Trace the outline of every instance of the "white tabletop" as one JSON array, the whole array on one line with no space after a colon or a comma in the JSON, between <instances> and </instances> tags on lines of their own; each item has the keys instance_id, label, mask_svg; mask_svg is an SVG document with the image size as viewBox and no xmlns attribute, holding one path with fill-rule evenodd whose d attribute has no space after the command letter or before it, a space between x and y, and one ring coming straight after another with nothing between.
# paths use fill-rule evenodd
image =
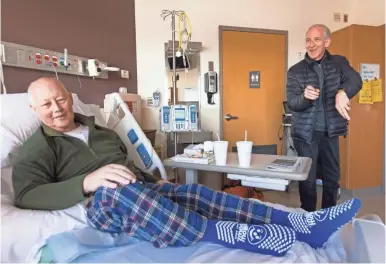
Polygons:
<instances>
[{"instance_id":1,"label":"white tabletop","mask_svg":"<svg viewBox=\"0 0 386 264\"><path fill-rule=\"evenodd\" d=\"M300 157L300 164L296 171L292 172L282 172L266 170L265 167L276 159L279 158L290 158L287 156L267 155L259 154L252 154L251 159L251 165L249 168L241 167L239 165L237 153L233 152L229 152L227 156L227 164L223 166L217 165L215 163L205 164L201 164L182 162L178 162L171 159L166 159L163 163L165 167L183 168L190 170L213 171L232 174L255 176L271 178L275 178L300 181L307 179L309 172L311 168L312 160L309 158L304 157Z\"/></svg>"}]
</instances>

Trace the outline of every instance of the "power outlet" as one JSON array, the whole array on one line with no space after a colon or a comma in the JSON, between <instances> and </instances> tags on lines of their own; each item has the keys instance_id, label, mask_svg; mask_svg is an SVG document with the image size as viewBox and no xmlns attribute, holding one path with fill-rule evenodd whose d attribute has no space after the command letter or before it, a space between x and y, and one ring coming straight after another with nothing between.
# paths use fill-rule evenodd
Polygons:
<instances>
[{"instance_id":1,"label":"power outlet","mask_svg":"<svg viewBox=\"0 0 386 264\"><path fill-rule=\"evenodd\" d=\"M333 17L335 22L340 22L341 20L341 13L334 13Z\"/></svg>"},{"instance_id":2,"label":"power outlet","mask_svg":"<svg viewBox=\"0 0 386 264\"><path fill-rule=\"evenodd\" d=\"M348 14L344 14L343 18L343 22L346 23L348 22Z\"/></svg>"},{"instance_id":3,"label":"power outlet","mask_svg":"<svg viewBox=\"0 0 386 264\"><path fill-rule=\"evenodd\" d=\"M129 79L129 71L127 70L121 70L121 78Z\"/></svg>"}]
</instances>

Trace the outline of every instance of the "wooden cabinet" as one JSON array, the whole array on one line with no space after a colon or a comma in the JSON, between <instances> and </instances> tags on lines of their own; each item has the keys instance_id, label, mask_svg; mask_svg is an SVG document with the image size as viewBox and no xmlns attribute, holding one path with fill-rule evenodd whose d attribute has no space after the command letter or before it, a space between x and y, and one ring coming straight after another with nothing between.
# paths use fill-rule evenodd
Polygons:
<instances>
[{"instance_id":1,"label":"wooden cabinet","mask_svg":"<svg viewBox=\"0 0 386 264\"><path fill-rule=\"evenodd\" d=\"M349 61L352 67L360 72L360 63L371 63L380 64L380 77L383 81L383 101L371 105L359 104L359 94L351 99L351 109L350 113L351 119L348 126L348 136L340 139L341 187L350 190L356 189L378 187L384 184L382 180L383 176L385 137L384 133L385 111L384 95L385 79L385 25L376 27L372 26L356 25L352 25L332 33L332 41L329 51L333 54L337 54L344 55Z\"/></svg>"}]
</instances>

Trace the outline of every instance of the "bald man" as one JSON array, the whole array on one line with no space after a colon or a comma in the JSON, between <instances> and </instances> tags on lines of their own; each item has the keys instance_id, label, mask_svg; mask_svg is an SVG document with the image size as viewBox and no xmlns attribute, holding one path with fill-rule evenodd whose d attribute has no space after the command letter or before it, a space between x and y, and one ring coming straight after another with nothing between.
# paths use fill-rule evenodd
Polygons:
<instances>
[{"instance_id":1,"label":"bald man","mask_svg":"<svg viewBox=\"0 0 386 264\"><path fill-rule=\"evenodd\" d=\"M75 129L76 125L74 121L74 114L72 110L72 106L73 102L71 97L61 82L50 78L41 78L31 83L28 89L28 94L30 102L30 106L38 115L41 121L46 125L51 128L61 132L67 132Z\"/></svg>"},{"instance_id":2,"label":"bald man","mask_svg":"<svg viewBox=\"0 0 386 264\"><path fill-rule=\"evenodd\" d=\"M82 115L73 113L73 102L72 97L61 82L53 78L40 78L29 85L28 92L30 106L37 114L43 125L26 143L22 150L27 149L28 151L21 151L19 159L23 164L28 161L29 168L18 165L14 167L14 184L17 192L16 203L20 207L40 209L62 209L73 205L85 198L85 194L93 193L100 185L113 188L117 187L117 183L126 184L136 181L137 176L143 181L157 183L156 177L138 170L126 157L126 148L117 135L110 130L94 125L94 118L88 118ZM81 159L85 158L89 166L81 165L77 168L71 165L78 153ZM112 155L108 157L103 157L96 155L96 151L120 151L120 155ZM35 174L37 178L26 181L23 173ZM60 184L54 184L44 185L45 180L64 181ZM88 175L86 174L103 166L103 171ZM97 144L91 148L94 144L92 136L95 129ZM35 156L30 153L35 150L39 153L40 158L36 160ZM84 153L80 153L77 146L85 146ZM73 187L81 183L83 184L81 189ZM49 171L51 179L44 179ZM35 166L40 161L41 167Z\"/></svg>"},{"instance_id":3,"label":"bald man","mask_svg":"<svg viewBox=\"0 0 386 264\"><path fill-rule=\"evenodd\" d=\"M317 203L316 180L316 168L320 159L321 173L323 183L322 208L327 208L336 205L338 195L340 175L339 156L339 136L347 135L347 123L350 119L350 99L359 92L362 86L361 76L350 66L345 56L331 55L327 49L332 41L330 30L324 25L317 24L312 26L306 31L305 43L307 52L304 59L291 67L288 71L287 78L287 95L288 107L293 111L292 116L291 136L296 150L299 156L310 157L313 162L307 181L299 181L299 190L301 207L308 211L315 211Z\"/></svg>"},{"instance_id":4,"label":"bald man","mask_svg":"<svg viewBox=\"0 0 386 264\"><path fill-rule=\"evenodd\" d=\"M332 233L349 222L356 215L362 203L355 198L333 208L313 213L289 213L269 207L258 202L214 191L200 184L182 185L156 181L152 176L137 169L128 159L127 150L123 142L114 131L95 125L94 118L72 113L72 96L57 79L42 78L32 83L28 90L30 96L32 109L37 113L43 124L25 143L19 153L13 171L13 180L17 207L44 210L55 210L67 208L83 201L92 196L86 206L89 223L92 227L105 232L115 233L124 232L150 242L156 247L177 246L187 246L202 241L214 243L228 247L277 256L283 256L297 240L304 242L315 248L322 247Z\"/></svg>"}]
</instances>

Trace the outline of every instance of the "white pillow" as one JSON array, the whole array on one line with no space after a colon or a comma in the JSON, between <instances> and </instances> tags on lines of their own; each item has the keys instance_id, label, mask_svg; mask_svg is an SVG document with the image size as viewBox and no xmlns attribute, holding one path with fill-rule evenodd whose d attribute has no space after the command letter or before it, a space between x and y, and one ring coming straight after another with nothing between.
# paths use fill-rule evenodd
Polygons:
<instances>
[{"instance_id":1,"label":"white pillow","mask_svg":"<svg viewBox=\"0 0 386 264\"><path fill-rule=\"evenodd\" d=\"M65 210L47 211L20 209L13 206L13 201L12 197L1 194L1 201L1 263L38 263L41 253L40 249L46 244L47 239L56 234L86 227L87 225L86 209L83 205L79 204Z\"/></svg>"},{"instance_id":2,"label":"white pillow","mask_svg":"<svg viewBox=\"0 0 386 264\"><path fill-rule=\"evenodd\" d=\"M73 111L87 116L95 116L95 123L98 125L106 127L106 123L100 111L100 109L98 105L92 104L86 104L81 101L76 94L73 94Z\"/></svg>"},{"instance_id":3,"label":"white pillow","mask_svg":"<svg viewBox=\"0 0 386 264\"><path fill-rule=\"evenodd\" d=\"M15 94L1 94L1 122L0 135L1 157L0 163L1 167L13 166L15 157L22 144L39 128L41 123L38 117L35 113L29 106L28 93L17 93ZM107 126L99 110L94 110L99 106L85 104L81 102L76 94L73 94L73 108L74 112L86 115L87 116L95 116L96 124L103 126Z\"/></svg>"},{"instance_id":4,"label":"white pillow","mask_svg":"<svg viewBox=\"0 0 386 264\"><path fill-rule=\"evenodd\" d=\"M27 93L17 94L1 94L1 126L0 130L1 160L1 167L9 166L13 163L15 155L19 147L36 131L40 124L40 120L29 106L29 102Z\"/></svg>"}]
</instances>

